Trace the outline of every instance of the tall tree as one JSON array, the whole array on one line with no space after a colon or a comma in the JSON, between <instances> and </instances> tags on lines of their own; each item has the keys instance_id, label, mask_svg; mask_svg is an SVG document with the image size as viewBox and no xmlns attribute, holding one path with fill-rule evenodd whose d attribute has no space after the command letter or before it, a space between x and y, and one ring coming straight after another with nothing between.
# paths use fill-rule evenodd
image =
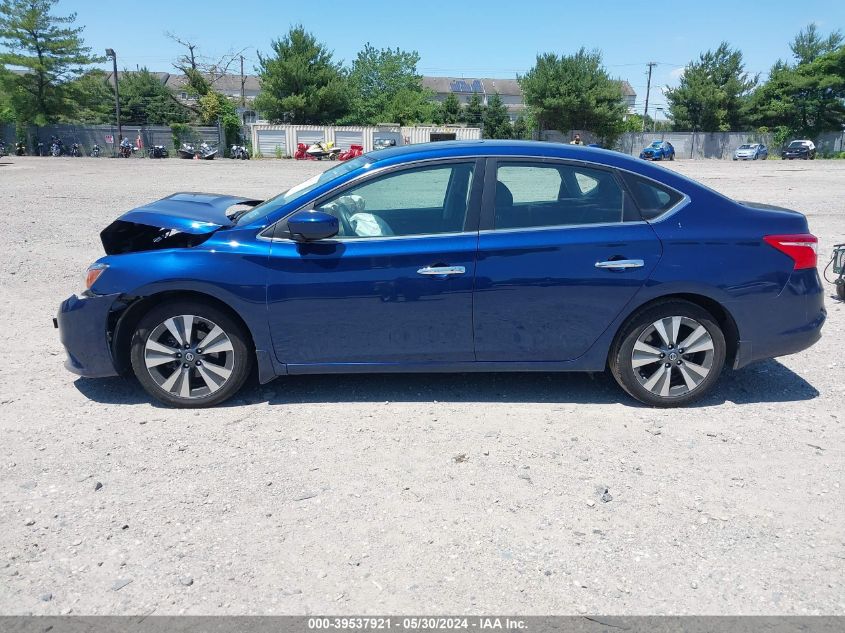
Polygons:
<instances>
[{"instance_id":1,"label":"tall tree","mask_svg":"<svg viewBox=\"0 0 845 633\"><path fill-rule=\"evenodd\" d=\"M349 112L349 98L348 83L341 64L334 61L332 53L311 34L300 25L292 28L283 38L272 42L272 53L266 56L259 53L259 76L262 90L255 100L255 107L271 121L299 124L324 124L333 123Z\"/></svg>"},{"instance_id":2,"label":"tall tree","mask_svg":"<svg viewBox=\"0 0 845 633\"><path fill-rule=\"evenodd\" d=\"M0 123L11 122L15 120L15 113L12 104L11 96L5 86L12 86L12 73L7 70L0 63Z\"/></svg>"},{"instance_id":3,"label":"tall tree","mask_svg":"<svg viewBox=\"0 0 845 633\"><path fill-rule=\"evenodd\" d=\"M525 115L519 114L513 124L513 139L530 139L532 130L529 128Z\"/></svg>"},{"instance_id":4,"label":"tall tree","mask_svg":"<svg viewBox=\"0 0 845 633\"><path fill-rule=\"evenodd\" d=\"M845 45L836 50L820 55L811 62L790 66L779 61L772 69L769 80L754 92L751 98L750 109L753 123L757 126L775 129L779 136L784 138L793 135L814 139L819 133L827 131L841 131L845 125Z\"/></svg>"},{"instance_id":5,"label":"tall tree","mask_svg":"<svg viewBox=\"0 0 845 633\"><path fill-rule=\"evenodd\" d=\"M419 110L418 104L422 101L431 99L433 95L424 90L421 84L421 78L416 68L420 58L417 52L390 48L378 49L367 43L354 60L349 75L349 83L352 94L351 112L348 116L349 122L360 125L370 125L395 119L389 117L387 113L405 110L410 106L412 110Z\"/></svg>"},{"instance_id":6,"label":"tall tree","mask_svg":"<svg viewBox=\"0 0 845 633\"><path fill-rule=\"evenodd\" d=\"M83 73L84 67L102 59L91 54L91 49L85 46L81 34L84 27L72 27L76 19L76 13L63 17L54 15L50 12L58 0L0 0L0 45L6 50L0 54L0 64L24 68L25 73L6 76L0 88L12 95L12 100L18 120L41 124L57 120L67 107L66 92L68 83Z\"/></svg>"},{"instance_id":7,"label":"tall tree","mask_svg":"<svg viewBox=\"0 0 845 633\"><path fill-rule=\"evenodd\" d=\"M463 111L463 121L469 125L475 127L480 127L483 125L484 115L484 107L478 93L473 93Z\"/></svg>"},{"instance_id":8,"label":"tall tree","mask_svg":"<svg viewBox=\"0 0 845 633\"><path fill-rule=\"evenodd\" d=\"M820 56L834 51L843 44L843 35L841 31L837 30L831 32L827 37L823 37L819 32L816 23L810 23L807 27L803 29L798 33L790 44L790 48L797 63L799 64L810 63Z\"/></svg>"},{"instance_id":9,"label":"tall tree","mask_svg":"<svg viewBox=\"0 0 845 633\"><path fill-rule=\"evenodd\" d=\"M622 120L626 110L619 82L612 80L603 66L600 52L581 48L575 55L561 56L551 53L538 55L534 67L518 79L523 90L525 101L538 120L538 126L542 129L555 129L564 132L574 129L589 130L602 140L603 144L611 146L621 133Z\"/></svg>"},{"instance_id":10,"label":"tall tree","mask_svg":"<svg viewBox=\"0 0 845 633\"><path fill-rule=\"evenodd\" d=\"M459 100L454 94L450 92L439 105L439 109L438 118L440 123L445 124L454 124L458 123L462 120L463 116L462 108Z\"/></svg>"},{"instance_id":11,"label":"tall tree","mask_svg":"<svg viewBox=\"0 0 845 633\"><path fill-rule=\"evenodd\" d=\"M483 132L485 138L498 139L508 139L513 137L513 127L511 124L507 109L498 93L495 93L488 98L483 117Z\"/></svg>"},{"instance_id":12,"label":"tall tree","mask_svg":"<svg viewBox=\"0 0 845 633\"><path fill-rule=\"evenodd\" d=\"M109 75L103 71L94 69L68 83L66 91L67 106L61 119L64 121L97 124L113 123L115 116L115 104L113 87Z\"/></svg>"},{"instance_id":13,"label":"tall tree","mask_svg":"<svg viewBox=\"0 0 845 633\"><path fill-rule=\"evenodd\" d=\"M189 118L189 112L184 106L173 98L169 89L162 83L158 77L147 69L143 68L139 71L125 71L120 75L119 86L122 116L127 123L139 125L167 125L187 122Z\"/></svg>"},{"instance_id":14,"label":"tall tree","mask_svg":"<svg viewBox=\"0 0 845 633\"><path fill-rule=\"evenodd\" d=\"M401 89L391 98L384 113L384 120L402 125L409 125L427 123L433 123L437 114L437 107L427 94L418 90L408 89Z\"/></svg>"},{"instance_id":15,"label":"tall tree","mask_svg":"<svg viewBox=\"0 0 845 633\"><path fill-rule=\"evenodd\" d=\"M690 62L685 69L678 86L674 88L667 87L665 92L669 105L669 115L673 119L675 129L682 130L694 129L709 132L740 130L746 125L746 104L748 96L757 83L757 77L746 72L741 51L732 49L725 41L715 50L702 53L697 61Z\"/></svg>"}]
</instances>

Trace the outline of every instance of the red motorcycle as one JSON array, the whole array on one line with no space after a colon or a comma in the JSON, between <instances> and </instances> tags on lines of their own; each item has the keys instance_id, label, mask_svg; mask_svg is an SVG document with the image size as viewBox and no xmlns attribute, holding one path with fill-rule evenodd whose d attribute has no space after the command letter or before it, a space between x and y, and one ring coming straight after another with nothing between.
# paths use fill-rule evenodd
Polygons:
<instances>
[{"instance_id":1,"label":"red motorcycle","mask_svg":"<svg viewBox=\"0 0 845 633\"><path fill-rule=\"evenodd\" d=\"M349 150L343 152L338 155L338 161L344 161L352 159L362 155L363 153L363 146L359 145L351 145Z\"/></svg>"}]
</instances>

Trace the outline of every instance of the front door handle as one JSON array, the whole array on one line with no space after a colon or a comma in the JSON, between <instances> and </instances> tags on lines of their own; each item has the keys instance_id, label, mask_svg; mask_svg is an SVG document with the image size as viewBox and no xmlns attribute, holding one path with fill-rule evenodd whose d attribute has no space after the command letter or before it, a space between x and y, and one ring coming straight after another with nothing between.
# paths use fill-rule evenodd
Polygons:
<instances>
[{"instance_id":1,"label":"front door handle","mask_svg":"<svg viewBox=\"0 0 845 633\"><path fill-rule=\"evenodd\" d=\"M601 269L621 269L638 268L644 266L644 261L640 259L622 259L618 260L613 260L596 262L594 267Z\"/></svg>"},{"instance_id":2,"label":"front door handle","mask_svg":"<svg viewBox=\"0 0 845 633\"><path fill-rule=\"evenodd\" d=\"M461 275L466 273L465 267L461 266L437 266L433 267L427 266L418 270L417 273L421 275L438 276Z\"/></svg>"}]
</instances>

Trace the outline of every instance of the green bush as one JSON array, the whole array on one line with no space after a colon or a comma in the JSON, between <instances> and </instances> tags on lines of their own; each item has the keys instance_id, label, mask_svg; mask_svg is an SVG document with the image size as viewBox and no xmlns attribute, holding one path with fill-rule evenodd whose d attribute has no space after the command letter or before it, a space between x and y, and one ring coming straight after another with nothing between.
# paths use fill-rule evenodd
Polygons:
<instances>
[{"instance_id":1,"label":"green bush","mask_svg":"<svg viewBox=\"0 0 845 633\"><path fill-rule=\"evenodd\" d=\"M195 143L199 137L198 132L193 127L188 124L182 123L174 123L170 125L172 134L174 148L177 150L181 147L182 143Z\"/></svg>"},{"instance_id":2,"label":"green bush","mask_svg":"<svg viewBox=\"0 0 845 633\"><path fill-rule=\"evenodd\" d=\"M275 148L275 156L278 160L279 159L283 158L284 154L283 150L282 150L281 146L277 145Z\"/></svg>"}]
</instances>

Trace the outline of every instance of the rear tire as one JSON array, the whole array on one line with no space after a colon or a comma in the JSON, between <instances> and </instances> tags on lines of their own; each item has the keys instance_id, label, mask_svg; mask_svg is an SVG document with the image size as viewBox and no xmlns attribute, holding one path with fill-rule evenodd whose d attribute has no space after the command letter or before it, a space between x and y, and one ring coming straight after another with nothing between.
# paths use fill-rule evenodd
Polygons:
<instances>
[{"instance_id":1,"label":"rear tire","mask_svg":"<svg viewBox=\"0 0 845 633\"><path fill-rule=\"evenodd\" d=\"M841 301L845 302L845 283L837 283L836 286L836 292L837 298Z\"/></svg>"},{"instance_id":2,"label":"rear tire","mask_svg":"<svg viewBox=\"0 0 845 633\"><path fill-rule=\"evenodd\" d=\"M632 397L645 404L657 407L675 407L687 405L707 394L717 382L725 362L726 346L723 332L711 314L699 306L683 300L667 300L635 313L619 331L609 357L609 367L618 384Z\"/></svg>"},{"instance_id":3,"label":"rear tire","mask_svg":"<svg viewBox=\"0 0 845 633\"><path fill-rule=\"evenodd\" d=\"M185 408L209 407L221 403L232 396L239 390L250 373L253 363L248 334L240 323L225 311L206 300L185 300L166 301L154 307L141 318L132 337L130 352L132 369L142 386L151 396L170 406Z\"/></svg>"}]
</instances>

